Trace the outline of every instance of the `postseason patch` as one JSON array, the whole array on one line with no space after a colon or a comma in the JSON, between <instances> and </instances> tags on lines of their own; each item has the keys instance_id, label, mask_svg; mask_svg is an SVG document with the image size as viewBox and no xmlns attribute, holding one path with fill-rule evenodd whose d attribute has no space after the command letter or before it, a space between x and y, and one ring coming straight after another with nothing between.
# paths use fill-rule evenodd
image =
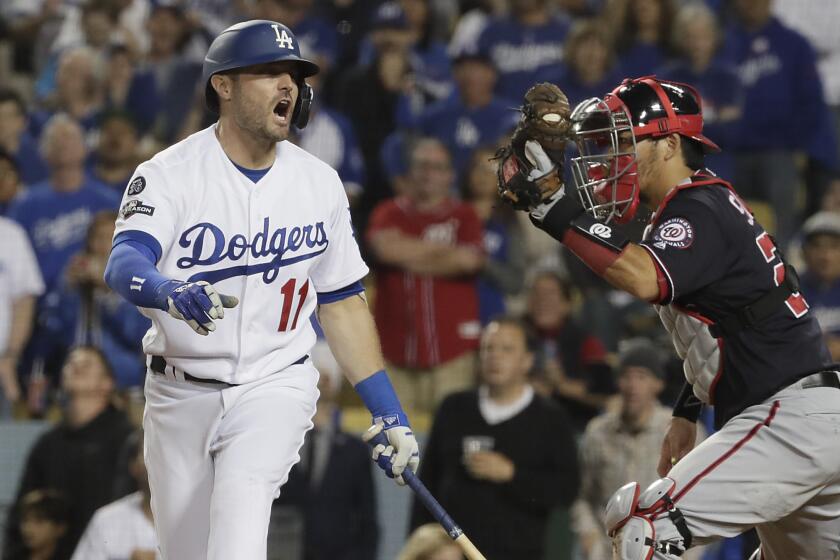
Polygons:
<instances>
[{"instance_id":1,"label":"postseason patch","mask_svg":"<svg viewBox=\"0 0 840 560\"><path fill-rule=\"evenodd\" d=\"M674 217L666 220L655 228L653 235L653 245L659 249L663 249L667 246L674 247L680 249L686 249L692 245L694 238L693 226L686 219L679 217Z\"/></svg>"},{"instance_id":2,"label":"postseason patch","mask_svg":"<svg viewBox=\"0 0 840 560\"><path fill-rule=\"evenodd\" d=\"M131 181L128 186L127 192L128 196L140 194L144 190L146 185L146 179L142 176L138 176Z\"/></svg>"},{"instance_id":3,"label":"postseason patch","mask_svg":"<svg viewBox=\"0 0 840 560\"><path fill-rule=\"evenodd\" d=\"M131 200L124 204L120 211L120 215L123 219L127 219L135 214L141 214L151 216L154 214L155 207L145 205L139 200Z\"/></svg>"}]
</instances>

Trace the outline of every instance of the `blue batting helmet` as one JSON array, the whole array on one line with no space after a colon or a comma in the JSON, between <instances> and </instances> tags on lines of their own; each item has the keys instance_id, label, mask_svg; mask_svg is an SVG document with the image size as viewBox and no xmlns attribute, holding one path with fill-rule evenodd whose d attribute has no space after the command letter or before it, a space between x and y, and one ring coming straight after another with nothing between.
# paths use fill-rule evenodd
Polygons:
<instances>
[{"instance_id":1,"label":"blue batting helmet","mask_svg":"<svg viewBox=\"0 0 840 560\"><path fill-rule=\"evenodd\" d=\"M267 20L252 20L236 24L227 28L212 41L204 60L202 78L205 88L205 100L208 108L217 113L219 109L219 98L209 82L212 76L221 72L270 62L287 61L295 62L299 70L299 99L293 114L293 122L304 117L308 118L308 111L312 96L311 88L303 82L304 78L317 74L320 70L317 64L301 57L299 44L291 30L283 24ZM294 123L302 128L301 124Z\"/></svg>"}]
</instances>

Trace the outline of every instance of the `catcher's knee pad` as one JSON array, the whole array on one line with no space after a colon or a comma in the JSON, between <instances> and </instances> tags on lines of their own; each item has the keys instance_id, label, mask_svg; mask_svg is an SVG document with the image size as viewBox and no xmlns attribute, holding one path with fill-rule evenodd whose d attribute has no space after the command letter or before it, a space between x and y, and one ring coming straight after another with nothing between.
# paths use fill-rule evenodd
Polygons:
<instances>
[{"instance_id":1,"label":"catcher's knee pad","mask_svg":"<svg viewBox=\"0 0 840 560\"><path fill-rule=\"evenodd\" d=\"M612 539L616 560L650 560L656 552L668 558L678 558L691 546L692 536L681 512L670 499L676 483L671 479L663 478L653 483L642 493L639 484L635 482L628 483L614 493L606 507L606 525L609 535Z\"/></svg>"}]
</instances>

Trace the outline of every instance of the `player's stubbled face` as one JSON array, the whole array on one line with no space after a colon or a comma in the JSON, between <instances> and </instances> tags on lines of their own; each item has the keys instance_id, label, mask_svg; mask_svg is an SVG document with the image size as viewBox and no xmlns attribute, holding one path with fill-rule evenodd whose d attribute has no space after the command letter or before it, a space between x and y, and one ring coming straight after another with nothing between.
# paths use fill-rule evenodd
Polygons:
<instances>
[{"instance_id":1,"label":"player's stubbled face","mask_svg":"<svg viewBox=\"0 0 840 560\"><path fill-rule=\"evenodd\" d=\"M298 87L295 80L296 66L291 62L274 62L245 68L235 73L233 83L232 107L234 119L239 127L262 139L273 142L285 140L289 134L294 106L298 96Z\"/></svg>"}]
</instances>

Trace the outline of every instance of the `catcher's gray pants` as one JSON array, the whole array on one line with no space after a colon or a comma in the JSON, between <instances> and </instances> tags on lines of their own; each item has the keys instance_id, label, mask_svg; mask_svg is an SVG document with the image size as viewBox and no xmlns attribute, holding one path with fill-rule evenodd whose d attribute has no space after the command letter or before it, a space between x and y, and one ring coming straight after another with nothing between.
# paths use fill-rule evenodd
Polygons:
<instances>
[{"instance_id":1,"label":"catcher's gray pants","mask_svg":"<svg viewBox=\"0 0 840 560\"><path fill-rule=\"evenodd\" d=\"M695 545L735 536L755 526L762 542L759 560L840 560L840 389L826 387L803 388L797 383L781 391L763 403L750 407L735 417L681 460L667 475L676 481L673 498L685 517ZM680 537L667 516L658 516L654 524L657 540ZM661 560L672 558L656 553L653 558Z\"/></svg>"}]
</instances>

